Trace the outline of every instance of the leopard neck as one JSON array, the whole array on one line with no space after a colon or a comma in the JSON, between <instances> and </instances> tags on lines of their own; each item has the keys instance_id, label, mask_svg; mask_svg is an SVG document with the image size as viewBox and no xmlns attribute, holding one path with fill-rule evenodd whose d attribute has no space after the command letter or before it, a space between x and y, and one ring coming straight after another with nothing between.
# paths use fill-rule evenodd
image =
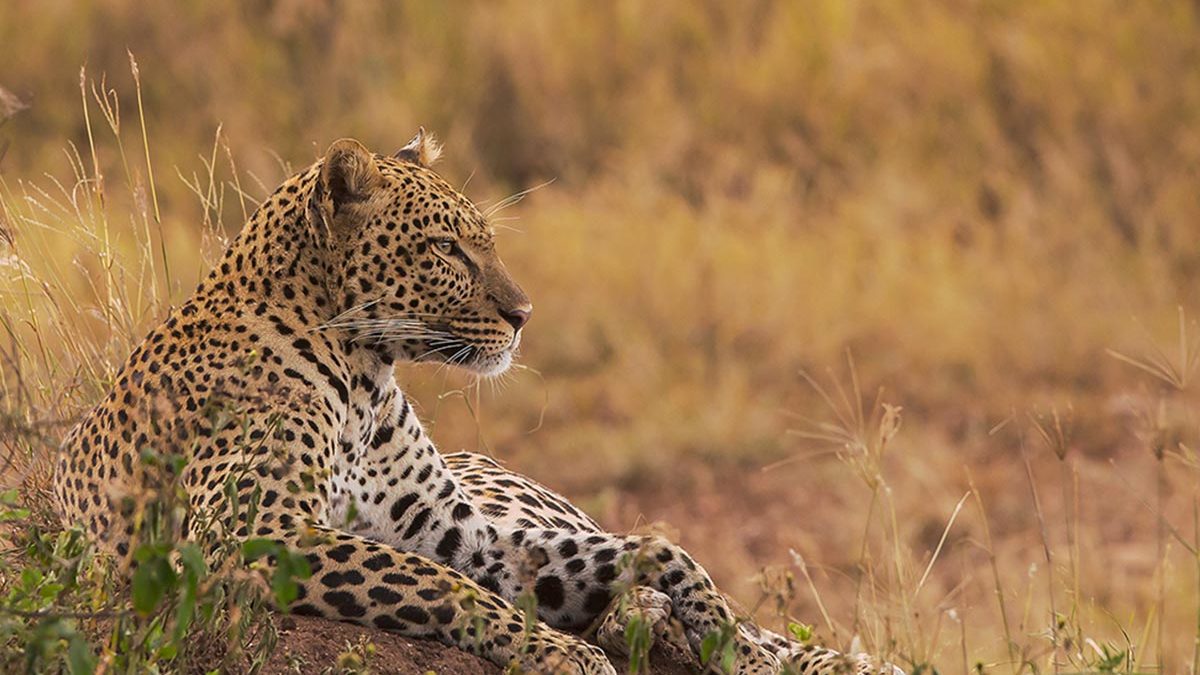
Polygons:
<instances>
[{"instance_id":1,"label":"leopard neck","mask_svg":"<svg viewBox=\"0 0 1200 675\"><path fill-rule=\"evenodd\" d=\"M201 284L192 302L205 306L235 307L251 321L270 324L274 331L288 335L306 333L321 336L304 338L324 342L342 360L350 375L364 386L384 388L392 381L393 358L366 345L353 342L345 332L332 325L340 312L333 302L333 284L337 283L337 271L318 216L310 210L310 201L317 179L319 165L315 165L286 181L258 207L205 281Z\"/></svg>"}]
</instances>

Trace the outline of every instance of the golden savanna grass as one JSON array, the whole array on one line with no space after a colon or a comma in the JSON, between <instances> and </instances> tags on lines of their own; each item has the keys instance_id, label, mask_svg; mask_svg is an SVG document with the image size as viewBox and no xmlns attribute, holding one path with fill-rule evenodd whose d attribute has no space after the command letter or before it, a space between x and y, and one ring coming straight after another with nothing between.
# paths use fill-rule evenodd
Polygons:
<instances>
[{"instance_id":1,"label":"golden savanna grass","mask_svg":"<svg viewBox=\"0 0 1200 675\"><path fill-rule=\"evenodd\" d=\"M447 143L441 172L494 215L503 255L536 304L519 368L495 386L431 368L400 371L443 447L483 449L566 493L615 529L662 520L742 603L768 623L795 616L842 649L856 642L909 667L934 665L940 672L1053 672L1102 667L1103 653L1127 652L1117 670L1196 672L1200 530L1195 376L1200 265L1200 10L1189 2L906 2L336 3L312 1L159 3L10 1L0 4L0 111L14 113L0 128L0 383L12 484L95 399L139 336L188 293L260 198L342 135L387 152L424 124ZM534 187L518 204L504 199Z\"/></svg>"}]
</instances>

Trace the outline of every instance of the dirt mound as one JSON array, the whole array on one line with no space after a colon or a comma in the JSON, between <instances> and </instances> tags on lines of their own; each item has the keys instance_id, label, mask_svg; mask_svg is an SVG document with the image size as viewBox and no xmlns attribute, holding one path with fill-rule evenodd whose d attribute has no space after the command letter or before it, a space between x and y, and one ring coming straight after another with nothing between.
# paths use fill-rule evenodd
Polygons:
<instances>
[{"instance_id":1,"label":"dirt mound","mask_svg":"<svg viewBox=\"0 0 1200 675\"><path fill-rule=\"evenodd\" d=\"M502 671L494 665L468 653L433 641L409 639L389 632L348 624L301 616L289 616L279 618L279 642L262 672L267 675L319 673L336 665L340 655L367 641L374 645L374 652L365 662L372 672L388 675L424 675L432 671L440 675L500 675ZM651 656L652 668L647 672L653 675L685 675L693 672L689 667L671 660L669 656L656 650ZM628 672L625 662L613 661L618 672Z\"/></svg>"}]
</instances>

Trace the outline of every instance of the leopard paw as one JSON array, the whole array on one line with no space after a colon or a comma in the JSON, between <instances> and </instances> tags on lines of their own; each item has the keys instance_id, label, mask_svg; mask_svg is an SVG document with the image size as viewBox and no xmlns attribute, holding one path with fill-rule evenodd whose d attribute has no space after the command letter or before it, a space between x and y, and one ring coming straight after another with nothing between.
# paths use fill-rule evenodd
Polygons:
<instances>
[{"instance_id":1,"label":"leopard paw","mask_svg":"<svg viewBox=\"0 0 1200 675\"><path fill-rule=\"evenodd\" d=\"M647 647L663 643L665 637L669 643L671 638L669 622L671 611L671 601L668 595L649 587L638 586L628 590L613 606L601 621L596 634L596 642L608 653L628 658L631 650L629 631L631 626L637 626L647 631L649 640ZM683 653L691 653L685 643Z\"/></svg>"}]
</instances>

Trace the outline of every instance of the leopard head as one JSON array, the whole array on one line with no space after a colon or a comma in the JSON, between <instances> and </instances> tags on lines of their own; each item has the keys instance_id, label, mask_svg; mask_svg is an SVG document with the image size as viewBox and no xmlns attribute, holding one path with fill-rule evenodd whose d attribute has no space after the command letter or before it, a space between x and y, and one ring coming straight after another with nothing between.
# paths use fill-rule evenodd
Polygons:
<instances>
[{"instance_id":1,"label":"leopard head","mask_svg":"<svg viewBox=\"0 0 1200 675\"><path fill-rule=\"evenodd\" d=\"M321 163L310 202L310 215L326 233L332 253L326 274L336 314L329 323L344 330L352 341L372 346L390 361L434 361L459 366L483 375L497 375L510 367L532 309L529 298L511 276L496 252L493 229L475 205L429 168L441 149L422 129L410 143L390 157L373 154L356 140L342 139L332 144Z\"/></svg>"}]
</instances>

